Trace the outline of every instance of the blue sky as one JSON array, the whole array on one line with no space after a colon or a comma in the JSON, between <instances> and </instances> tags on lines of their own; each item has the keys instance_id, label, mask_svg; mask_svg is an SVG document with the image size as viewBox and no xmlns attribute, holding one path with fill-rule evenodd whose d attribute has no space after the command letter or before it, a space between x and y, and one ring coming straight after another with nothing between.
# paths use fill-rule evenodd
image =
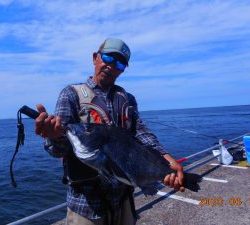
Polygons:
<instances>
[{"instance_id":1,"label":"blue sky","mask_svg":"<svg viewBox=\"0 0 250 225\"><path fill-rule=\"evenodd\" d=\"M122 75L117 82L136 96L140 110L170 109L249 104L250 96L250 0L201 0L197 1L185 0L128 0L124 1L106 0L77 1L59 0L49 1L35 0L0 0L0 78L1 86L0 97L1 105L0 118L15 118L17 109L24 104L34 107L38 103L43 103L52 114L60 90L68 84L85 81L87 77L93 73L92 54L107 37L115 37L123 39L129 46L132 52L129 68Z\"/></svg>"}]
</instances>

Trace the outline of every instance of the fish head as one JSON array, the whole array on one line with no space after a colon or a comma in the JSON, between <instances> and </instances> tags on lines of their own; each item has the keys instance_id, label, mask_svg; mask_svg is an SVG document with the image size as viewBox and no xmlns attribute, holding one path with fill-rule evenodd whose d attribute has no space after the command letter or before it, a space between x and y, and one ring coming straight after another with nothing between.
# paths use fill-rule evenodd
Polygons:
<instances>
[{"instance_id":1,"label":"fish head","mask_svg":"<svg viewBox=\"0 0 250 225\"><path fill-rule=\"evenodd\" d=\"M77 136L82 143L86 146L90 148L98 148L102 145L108 141L108 135L106 125L101 124L87 123L75 123L73 124L69 124L67 125L67 129L70 130L73 135Z\"/></svg>"}]
</instances>

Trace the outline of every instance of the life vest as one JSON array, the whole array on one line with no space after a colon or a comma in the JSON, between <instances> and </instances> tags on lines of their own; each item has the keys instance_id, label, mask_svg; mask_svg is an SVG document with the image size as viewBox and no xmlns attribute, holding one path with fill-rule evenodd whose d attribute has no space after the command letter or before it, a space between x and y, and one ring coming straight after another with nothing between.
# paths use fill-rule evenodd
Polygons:
<instances>
[{"instance_id":1,"label":"life vest","mask_svg":"<svg viewBox=\"0 0 250 225\"><path fill-rule=\"evenodd\" d=\"M131 130L131 132L135 132L135 124L134 107L129 99L130 94L126 92L123 88L117 85L113 86L110 92L111 96L108 97L111 99L113 109L113 113L109 112L106 104L104 99L97 95L95 93L87 84L84 83L80 84L72 85L78 96L79 100L80 109L78 113L81 122L86 123L95 123L99 124L101 123L118 126L127 129ZM68 156L64 158L64 175L63 182L71 185L75 185L90 181L98 176L98 172L88 166L84 164L76 157L72 151Z\"/></svg>"}]
</instances>

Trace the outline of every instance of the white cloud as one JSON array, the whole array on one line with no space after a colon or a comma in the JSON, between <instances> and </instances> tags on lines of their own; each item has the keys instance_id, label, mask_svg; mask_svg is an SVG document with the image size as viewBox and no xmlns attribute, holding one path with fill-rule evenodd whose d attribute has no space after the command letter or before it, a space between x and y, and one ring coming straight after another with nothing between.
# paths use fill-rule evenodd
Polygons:
<instances>
[{"instance_id":1,"label":"white cloud","mask_svg":"<svg viewBox=\"0 0 250 225\"><path fill-rule=\"evenodd\" d=\"M120 81L131 89L138 90L137 83L141 89L137 94L143 110L149 106L148 101L155 98L159 99L159 103L150 106L154 108L173 108L179 106L168 98L177 99L181 106L182 92L187 96L193 96L194 90L198 90L195 84L209 96L223 96L230 93L225 88L230 86L227 81L233 82L237 73L237 85L241 74L244 78L244 82L249 84L248 75L249 65L250 5L248 1L238 1L234 0L200 1L185 0L181 1L147 0L143 1L139 0L117 1L113 0L95 1L44 1L40 0L36 1L29 0L7 1L0 1L0 7L7 7L11 4L17 4L21 11L22 6L31 11L26 13L33 15L28 20L16 18L12 23L9 19L0 23L0 44L4 46L12 36L24 50L17 53L11 49L0 52L0 58L1 76L8 77L4 82L8 84L1 90L0 99L3 99L3 93L10 93L14 100L8 103L9 107L17 104L15 96L19 95L18 90L23 89L23 95L28 88L30 93L34 92L38 94L31 95L27 94L27 101L34 102L38 99L42 99L52 102L60 88L71 81L82 80L82 74L91 74L93 69L91 55L106 37L118 37L124 39L133 51L129 69ZM44 98L37 93L38 89L53 89L53 92L44 93ZM157 86L157 90L148 95L149 84ZM213 91L207 88L208 79L213 86ZM159 104L164 98L168 99L169 103ZM194 101L193 105L200 104L201 100ZM32 82L32 86L28 87L23 84ZM219 89L224 85L224 95ZM130 81L135 77L135 86ZM170 90L166 91L165 85L170 86ZM153 82L152 77L156 75L157 79ZM240 91L231 91L239 95ZM18 16L18 11L12 11ZM193 85L187 85L191 80ZM38 79L40 84L35 84ZM140 93L145 99L140 98ZM237 104L236 100L231 104ZM31 50L25 52L26 48ZM223 100L219 103L223 105Z\"/></svg>"},{"instance_id":2,"label":"white cloud","mask_svg":"<svg viewBox=\"0 0 250 225\"><path fill-rule=\"evenodd\" d=\"M12 0L0 0L0 5L4 5L4 6L8 5L14 1Z\"/></svg>"}]
</instances>

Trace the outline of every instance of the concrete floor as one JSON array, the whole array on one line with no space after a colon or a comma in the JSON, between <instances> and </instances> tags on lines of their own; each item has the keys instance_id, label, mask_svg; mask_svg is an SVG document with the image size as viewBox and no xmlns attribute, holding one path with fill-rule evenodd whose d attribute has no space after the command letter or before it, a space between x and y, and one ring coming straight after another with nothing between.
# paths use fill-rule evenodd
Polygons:
<instances>
[{"instance_id":1,"label":"concrete floor","mask_svg":"<svg viewBox=\"0 0 250 225\"><path fill-rule=\"evenodd\" d=\"M157 196L148 198L139 195L136 199L136 207L140 214L138 225L197 225L250 225L250 168L245 169L221 167L222 166L213 166L209 163L193 171L191 171L199 174L204 174L206 178L220 179L220 182L216 182L207 180L203 180L200 184L200 189L198 193L195 193L187 190L183 193L178 192L173 195L184 198L181 200L172 199L171 196L161 197ZM168 193L171 189L165 188L160 191ZM195 201L188 203L190 199ZM213 163L217 163L215 160Z\"/></svg>"},{"instance_id":2,"label":"concrete floor","mask_svg":"<svg viewBox=\"0 0 250 225\"><path fill-rule=\"evenodd\" d=\"M140 218L136 225L250 225L250 167L242 167L246 169L210 165L217 162L216 160L212 160L202 166L192 170L191 172L199 174L206 178L200 183L200 190L197 192L192 192L187 189L184 193L178 192L173 192L172 189L164 187L160 191L158 195L146 197L137 189L135 193L135 202L137 211ZM64 225L64 219L54 224L55 225Z\"/></svg>"}]
</instances>

